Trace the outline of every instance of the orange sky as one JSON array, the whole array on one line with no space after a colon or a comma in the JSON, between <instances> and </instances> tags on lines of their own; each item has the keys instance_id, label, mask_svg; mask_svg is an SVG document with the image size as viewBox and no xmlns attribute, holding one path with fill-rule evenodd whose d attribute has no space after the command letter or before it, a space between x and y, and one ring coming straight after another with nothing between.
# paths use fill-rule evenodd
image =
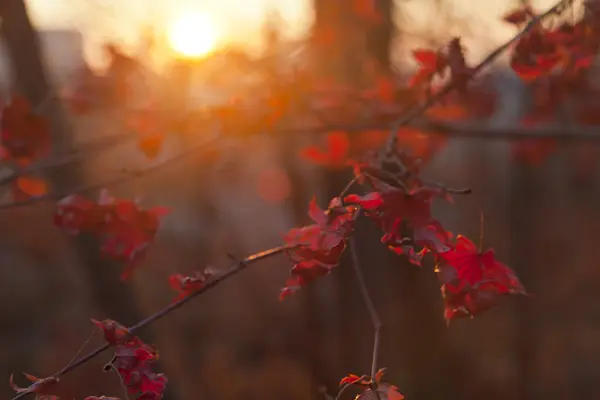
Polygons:
<instances>
[{"instance_id":1,"label":"orange sky","mask_svg":"<svg viewBox=\"0 0 600 400\"><path fill-rule=\"evenodd\" d=\"M110 0L26 0L35 23L40 27L71 27L81 30L86 40L86 57L93 63L99 62L99 45L107 39L117 40L131 46L135 44L141 27L149 23L161 30L167 26L177 13L187 10L197 10L208 14L221 29L221 42L243 43L254 47L260 45L260 35L259 28L266 11L271 8L277 8L287 22L290 36L301 36L308 28L312 19L312 13L310 7L311 0ZM496 44L510 36L515 30L498 20L500 15L519 2L515 0L449 0L451 11L469 21L475 21L470 25L471 33L470 37L462 27L455 27L445 33L443 25L437 29L438 35L463 35L472 55L475 59ZM428 9L421 0L406 0L401 3L415 25L406 29L410 31L428 32L437 27L432 21L435 16L435 9ZM531 3L543 10L552 5L553 0L538 0Z\"/></svg>"}]
</instances>

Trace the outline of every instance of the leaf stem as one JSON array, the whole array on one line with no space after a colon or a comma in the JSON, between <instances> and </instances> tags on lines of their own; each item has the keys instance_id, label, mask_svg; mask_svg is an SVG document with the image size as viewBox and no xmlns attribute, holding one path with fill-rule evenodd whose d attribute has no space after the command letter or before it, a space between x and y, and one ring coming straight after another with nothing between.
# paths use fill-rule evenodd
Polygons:
<instances>
[{"instance_id":1,"label":"leaf stem","mask_svg":"<svg viewBox=\"0 0 600 400\"><path fill-rule=\"evenodd\" d=\"M374 330L374 341L372 362L371 369L371 376L373 380L377 372L378 357L379 349L379 336L382 323L367 287L363 272L361 266L356 243L356 239L352 237L349 244L353 267L364 302L370 315ZM356 219L362 213L358 210Z\"/></svg>"}]
</instances>

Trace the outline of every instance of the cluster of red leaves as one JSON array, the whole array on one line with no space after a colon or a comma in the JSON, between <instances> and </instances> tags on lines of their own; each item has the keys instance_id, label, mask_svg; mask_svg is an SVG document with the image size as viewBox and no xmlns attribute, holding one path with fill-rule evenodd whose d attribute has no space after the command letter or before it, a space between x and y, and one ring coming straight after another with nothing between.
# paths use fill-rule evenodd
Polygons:
<instances>
[{"instance_id":1,"label":"cluster of red leaves","mask_svg":"<svg viewBox=\"0 0 600 400\"><path fill-rule=\"evenodd\" d=\"M168 381L164 374L159 374L152 371L152 365L158 358L158 353L155 347L147 345L136 336L132 336L127 328L112 320L106 320L102 321L92 320L94 324L103 330L105 339L114 349L115 355L111 362L104 367L106 371L113 370L118 373L129 394L137 395L136 400L161 400Z\"/></svg>"},{"instance_id":2,"label":"cluster of red leaves","mask_svg":"<svg viewBox=\"0 0 600 400\"><path fill-rule=\"evenodd\" d=\"M356 397L356 400L363 399L365 400L373 398L377 398L381 400L403 400L405 397L399 392L397 387L388 383L382 382L382 378L385 372L385 369L380 369L376 374L375 379L371 378L372 377L359 376L355 374L349 374L340 381L340 386L345 385L355 385L361 387L364 391ZM376 389L375 397L371 392Z\"/></svg>"},{"instance_id":3,"label":"cluster of red leaves","mask_svg":"<svg viewBox=\"0 0 600 400\"><path fill-rule=\"evenodd\" d=\"M356 211L356 207L350 206L342 206L340 198L333 198L327 210L322 210L318 205L314 197L309 206L309 216L316 224L291 229L284 237L284 241L290 248L286 251L293 263L290 276L280 294L280 300L291 294L319 277L326 275L339 263L339 259L346 247L348 237L352 231Z\"/></svg>"},{"instance_id":4,"label":"cluster of red leaves","mask_svg":"<svg viewBox=\"0 0 600 400\"><path fill-rule=\"evenodd\" d=\"M57 207L54 217L54 224L70 234L90 233L102 239L101 252L116 260L125 261L128 265L122 274L121 279L126 280L143 259L149 245L153 240L159 228L160 217L166 215L168 210L162 207L156 207L146 210L139 208L138 204L130 200L116 199L110 196L104 189L98 202L94 202L82 196L76 194L68 196L57 203Z\"/></svg>"},{"instance_id":5,"label":"cluster of red leaves","mask_svg":"<svg viewBox=\"0 0 600 400\"><path fill-rule=\"evenodd\" d=\"M525 81L531 81L552 74L558 74L565 78L571 77L590 66L596 54L600 43L594 28L589 19L584 19L577 23L564 22L555 28L545 28L539 24L535 25L529 32L522 36L516 44L511 59L511 65L514 71ZM513 11L504 16L505 21L519 25L531 18L536 16L531 8L525 7Z\"/></svg>"},{"instance_id":6,"label":"cluster of red leaves","mask_svg":"<svg viewBox=\"0 0 600 400\"><path fill-rule=\"evenodd\" d=\"M169 277L169 283L172 289L173 289L179 293L171 302L177 302L203 287L208 279L212 277L212 272L208 270L203 271L196 271L191 275L174 274Z\"/></svg>"},{"instance_id":7,"label":"cluster of red leaves","mask_svg":"<svg viewBox=\"0 0 600 400\"><path fill-rule=\"evenodd\" d=\"M330 272L338 263L352 229L358 207L384 232L381 240L390 250L405 257L413 264L421 266L424 256L429 253L435 258L445 304L445 316L448 321L454 318L477 315L495 305L502 294L525 294L525 290L512 270L495 260L493 250L481 252L464 236L453 237L432 214L431 207L434 197L452 201L448 191L443 187L427 185L419 177L419 162L403 153L396 153L387 157L383 164L377 163L377 157L354 165L358 181L369 188L369 192L363 195L349 194L342 199L335 197L326 213L318 207L314 198L310 204L309 214L316 224L290 231L286 237L286 243L297 247L289 251L293 263L292 274L281 294L282 298L317 278Z\"/></svg>"}]
</instances>

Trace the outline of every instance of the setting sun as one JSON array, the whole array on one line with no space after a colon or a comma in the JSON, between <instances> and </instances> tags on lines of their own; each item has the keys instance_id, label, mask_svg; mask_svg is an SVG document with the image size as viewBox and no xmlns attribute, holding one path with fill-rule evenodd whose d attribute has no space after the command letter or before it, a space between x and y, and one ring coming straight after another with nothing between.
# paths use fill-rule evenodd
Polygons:
<instances>
[{"instance_id":1,"label":"setting sun","mask_svg":"<svg viewBox=\"0 0 600 400\"><path fill-rule=\"evenodd\" d=\"M218 37L218 31L208 15L196 12L191 12L183 15L176 19L170 26L168 34L171 47L177 52L188 57L197 57L205 55L214 49L216 45Z\"/></svg>"}]
</instances>

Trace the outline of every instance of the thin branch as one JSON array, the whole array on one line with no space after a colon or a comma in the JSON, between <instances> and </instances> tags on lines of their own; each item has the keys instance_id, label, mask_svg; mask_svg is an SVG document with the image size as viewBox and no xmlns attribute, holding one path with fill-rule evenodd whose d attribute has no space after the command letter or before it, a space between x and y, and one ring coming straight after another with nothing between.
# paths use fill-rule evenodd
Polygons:
<instances>
[{"instance_id":1,"label":"thin branch","mask_svg":"<svg viewBox=\"0 0 600 400\"><path fill-rule=\"evenodd\" d=\"M77 359L94 336L98 329L94 328L86 341L82 344L78 350L73 356L69 362L70 363L67 363L65 367L54 375L58 377L61 376L64 372L70 365L74 363L76 359Z\"/></svg>"},{"instance_id":2,"label":"thin branch","mask_svg":"<svg viewBox=\"0 0 600 400\"><path fill-rule=\"evenodd\" d=\"M12 182L23 176L45 172L49 170L55 169L79 162L87 161L91 154L97 153L113 146L133 140L137 137L130 132L126 132L108 136L84 145L82 149L69 151L62 155L48 160L41 161L24 168L18 169L9 175L0 179L0 185L4 185Z\"/></svg>"},{"instance_id":3,"label":"thin branch","mask_svg":"<svg viewBox=\"0 0 600 400\"><path fill-rule=\"evenodd\" d=\"M127 387L123 378L116 367L112 364L110 364L110 369L116 374L118 378L123 391L124 396L124 400L129 400L129 394L128 387Z\"/></svg>"},{"instance_id":4,"label":"thin branch","mask_svg":"<svg viewBox=\"0 0 600 400\"><path fill-rule=\"evenodd\" d=\"M208 282L201 288L192 293L188 296L176 302L172 303L141 321L128 328L130 333L132 334L169 314L200 295L231 278L246 269L249 265L281 253L293 247L288 245L283 245L255 253L239 261L233 268ZM54 375L53 378L58 378L83 365L105 351L111 346L107 342L88 354L71 363L58 374ZM17 395L10 400L19 400L34 392L24 392Z\"/></svg>"},{"instance_id":5,"label":"thin branch","mask_svg":"<svg viewBox=\"0 0 600 400\"><path fill-rule=\"evenodd\" d=\"M68 189L61 192L55 192L21 201L9 202L0 205L0 210L28 206L49 200L56 200L71 194L78 193L82 193L120 184L128 181L132 179L143 177L166 167L174 165L184 160L194 154L205 149L217 141L219 135L212 135L212 136L185 150L158 163L145 168L137 169L123 169L120 176L77 187Z\"/></svg>"},{"instance_id":6,"label":"thin branch","mask_svg":"<svg viewBox=\"0 0 600 400\"><path fill-rule=\"evenodd\" d=\"M352 263L362 296L365 302L366 306L371 318L374 329L374 343L371 370L371 377L374 379L378 369L377 365L378 361L380 334L382 324L368 290L361 267L357 249L355 239L351 237L350 242L350 250L352 258Z\"/></svg>"},{"instance_id":7,"label":"thin branch","mask_svg":"<svg viewBox=\"0 0 600 400\"><path fill-rule=\"evenodd\" d=\"M555 5L543 13L532 19L523 30L502 45L498 47L473 68L467 79L470 80L479 72L490 64L511 46L524 36L535 26L549 16L560 12L562 8L568 5L573 0L561 0ZM447 85L420 105L403 115L393 123L393 127L398 128L406 125L423 113L447 94L457 89L460 85L456 80L451 80ZM385 147L385 154L392 154L397 140L396 129L392 129L392 132L389 137Z\"/></svg>"}]
</instances>

